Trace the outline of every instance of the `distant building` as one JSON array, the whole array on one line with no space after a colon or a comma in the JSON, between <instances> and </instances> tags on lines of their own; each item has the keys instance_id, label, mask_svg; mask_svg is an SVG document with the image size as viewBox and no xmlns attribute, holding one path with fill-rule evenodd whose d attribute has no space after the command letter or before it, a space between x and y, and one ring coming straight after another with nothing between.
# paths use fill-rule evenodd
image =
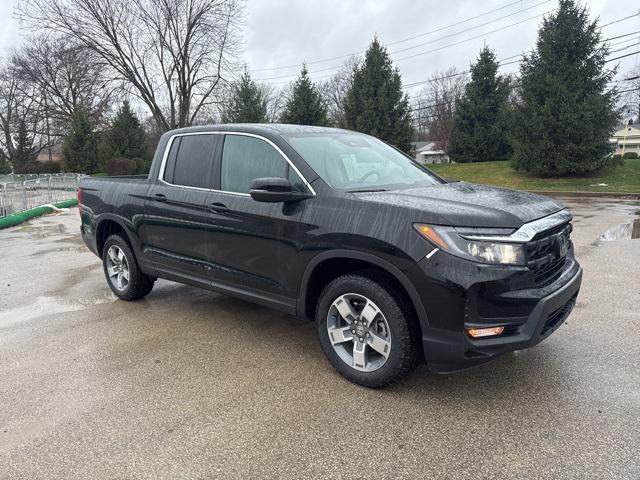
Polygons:
<instances>
[{"instance_id":1,"label":"distant building","mask_svg":"<svg viewBox=\"0 0 640 480\"><path fill-rule=\"evenodd\" d=\"M56 143L52 147L43 149L37 156L36 160L39 162L45 162L50 160L49 155L49 150L51 150L51 160L59 163L63 163L64 158L62 152L62 146L60 143Z\"/></svg>"},{"instance_id":2,"label":"distant building","mask_svg":"<svg viewBox=\"0 0 640 480\"><path fill-rule=\"evenodd\" d=\"M630 152L636 152L640 157L640 124L631 124L627 125L621 125L617 127L615 133L609 141L617 146L614 153L619 154Z\"/></svg>"},{"instance_id":3,"label":"distant building","mask_svg":"<svg viewBox=\"0 0 640 480\"><path fill-rule=\"evenodd\" d=\"M450 163L450 159L444 150L436 148L436 144L433 142L414 142L413 144L416 162L417 161L422 164L431 164Z\"/></svg>"}]
</instances>

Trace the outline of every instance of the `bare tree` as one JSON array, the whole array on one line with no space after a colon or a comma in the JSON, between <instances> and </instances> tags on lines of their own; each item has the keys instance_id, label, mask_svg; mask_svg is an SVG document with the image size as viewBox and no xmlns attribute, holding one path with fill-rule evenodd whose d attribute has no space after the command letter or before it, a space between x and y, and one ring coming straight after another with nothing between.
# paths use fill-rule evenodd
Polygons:
<instances>
[{"instance_id":1,"label":"bare tree","mask_svg":"<svg viewBox=\"0 0 640 480\"><path fill-rule=\"evenodd\" d=\"M267 103L267 121L271 123L277 122L281 115L289 95L289 86L283 88L279 88L275 85L267 83L261 83L259 86Z\"/></svg>"},{"instance_id":2,"label":"bare tree","mask_svg":"<svg viewBox=\"0 0 640 480\"><path fill-rule=\"evenodd\" d=\"M29 135L25 137L30 144L22 146L39 152L44 146L41 138L36 133L40 128L43 120L43 116L38 104L34 99L35 95L32 87L23 84L14 66L8 62L3 62L0 66L0 158L13 163L18 152L15 140L18 131L21 125L27 129Z\"/></svg>"},{"instance_id":3,"label":"bare tree","mask_svg":"<svg viewBox=\"0 0 640 480\"><path fill-rule=\"evenodd\" d=\"M21 80L21 86L32 87L33 98L46 117L47 134L57 136L64 135L75 113L81 109L98 125L105 113L115 101L115 94L100 60L94 52L83 47L70 44L66 39L39 35L33 37L19 50L13 53L12 64Z\"/></svg>"},{"instance_id":4,"label":"bare tree","mask_svg":"<svg viewBox=\"0 0 640 480\"><path fill-rule=\"evenodd\" d=\"M341 127L345 125L344 102L347 92L351 89L353 82L353 73L359 63L359 58L354 56L347 59L347 60L336 74L323 82L319 82L319 87L327 106L329 120L335 126Z\"/></svg>"},{"instance_id":5,"label":"bare tree","mask_svg":"<svg viewBox=\"0 0 640 480\"><path fill-rule=\"evenodd\" d=\"M443 71L435 72L413 101L414 109L414 118L423 132L427 130L429 140L433 141L439 149L447 150L451 130L453 126L456 103L464 95L464 88L468 80L467 72L459 72L453 67Z\"/></svg>"},{"instance_id":6,"label":"bare tree","mask_svg":"<svg viewBox=\"0 0 640 480\"><path fill-rule=\"evenodd\" d=\"M622 105L622 118L633 119L635 115L635 122L640 123L640 66L629 72L625 77L632 80L625 82L618 83L617 90L625 92L620 95L620 102Z\"/></svg>"},{"instance_id":7,"label":"bare tree","mask_svg":"<svg viewBox=\"0 0 640 480\"><path fill-rule=\"evenodd\" d=\"M215 90L235 66L234 61L240 43L239 34L244 4L243 0L24 0L19 9L19 17L32 29L44 29L66 37L97 54L111 70L114 78L125 81L131 88L131 92L146 104L158 125L163 130L192 125L202 110L215 103Z\"/></svg>"}]
</instances>

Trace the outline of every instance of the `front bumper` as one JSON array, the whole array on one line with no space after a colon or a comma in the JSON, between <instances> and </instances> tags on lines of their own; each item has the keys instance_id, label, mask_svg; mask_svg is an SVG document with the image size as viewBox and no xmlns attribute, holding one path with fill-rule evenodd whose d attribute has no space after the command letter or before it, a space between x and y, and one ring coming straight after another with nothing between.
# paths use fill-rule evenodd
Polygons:
<instances>
[{"instance_id":1,"label":"front bumper","mask_svg":"<svg viewBox=\"0 0 640 480\"><path fill-rule=\"evenodd\" d=\"M454 274L457 278L445 278L440 275L443 271L450 272L450 261L460 262L447 257L441 265L421 265L420 270L428 274L430 291L439 291L438 298L448 294L448 308L431 309L432 315L427 320L428 327L423 324L422 340L425 360L430 370L441 373L457 371L487 362L506 352L528 348L544 340L562 324L572 311L581 285L582 269L573 257L572 251L565 269L556 281L544 287L509 290L508 285L516 285L522 280L523 272L470 267L464 272L467 282L459 282L461 264ZM468 336L466 328L480 328L500 325L505 326L505 332L501 336L475 339ZM423 297L423 304L427 304L430 299Z\"/></svg>"}]
</instances>

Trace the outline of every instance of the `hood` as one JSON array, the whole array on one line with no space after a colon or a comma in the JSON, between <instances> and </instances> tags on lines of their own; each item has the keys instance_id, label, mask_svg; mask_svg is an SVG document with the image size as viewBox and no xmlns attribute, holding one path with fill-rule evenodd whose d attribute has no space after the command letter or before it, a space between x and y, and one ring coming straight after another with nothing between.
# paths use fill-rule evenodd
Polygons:
<instances>
[{"instance_id":1,"label":"hood","mask_svg":"<svg viewBox=\"0 0 640 480\"><path fill-rule=\"evenodd\" d=\"M445 184L391 191L354 193L361 200L400 206L439 216L446 220L451 226L460 227L508 228L518 228L525 223L547 216L563 209L563 205L549 198L531 193L463 182Z\"/></svg>"}]
</instances>

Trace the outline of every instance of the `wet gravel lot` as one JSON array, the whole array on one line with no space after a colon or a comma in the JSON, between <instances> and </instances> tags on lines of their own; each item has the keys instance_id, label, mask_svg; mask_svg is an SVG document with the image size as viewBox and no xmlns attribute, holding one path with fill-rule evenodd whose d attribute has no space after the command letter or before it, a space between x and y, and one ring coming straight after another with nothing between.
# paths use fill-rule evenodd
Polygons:
<instances>
[{"instance_id":1,"label":"wet gravel lot","mask_svg":"<svg viewBox=\"0 0 640 480\"><path fill-rule=\"evenodd\" d=\"M106 285L99 260L84 247L79 236L77 210L40 219L0 232L0 479L73 478L81 479L204 478L548 478L640 479L640 239L623 239L640 230L639 201L564 199L575 215L573 238L585 275L577 306L565 325L536 348L504 356L494 362L459 374L439 376L420 366L405 382L384 390L371 390L351 384L335 373L323 356L310 323L218 294L161 281L146 299L132 304L116 300Z\"/></svg>"}]
</instances>

